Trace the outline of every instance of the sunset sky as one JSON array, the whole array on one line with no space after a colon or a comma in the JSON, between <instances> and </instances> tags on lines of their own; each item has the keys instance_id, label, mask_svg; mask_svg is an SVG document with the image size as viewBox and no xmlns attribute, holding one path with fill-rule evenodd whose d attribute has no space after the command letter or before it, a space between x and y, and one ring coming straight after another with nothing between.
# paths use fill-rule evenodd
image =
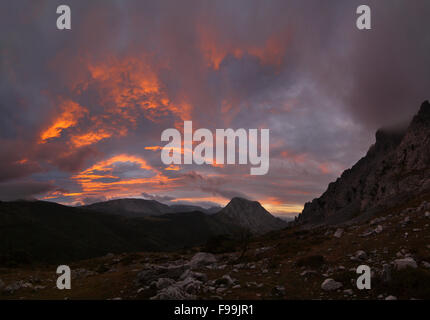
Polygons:
<instances>
[{"instance_id":1,"label":"sunset sky","mask_svg":"<svg viewBox=\"0 0 430 320\"><path fill-rule=\"evenodd\" d=\"M333 180L365 154L374 139L375 130L382 126L409 119L418 109L421 102L430 98L430 4L429 0L399 1L365 1L372 8L372 30L360 31L356 28L356 9L363 1L272 1L172 1L18 1L1 1L0 11L0 200L35 198L73 205L124 197L153 199L166 203L193 203L205 206L224 205L235 195L259 201L273 214L295 215L302 210L304 203L320 195ZM166 166L160 161L161 133L166 128L180 128L185 120L192 120L194 128L208 128L214 132L216 128L270 128L270 170L266 176L250 176L248 165L184 165ZM56 30L56 7L61 4L69 4L72 12L72 30Z\"/></svg>"}]
</instances>

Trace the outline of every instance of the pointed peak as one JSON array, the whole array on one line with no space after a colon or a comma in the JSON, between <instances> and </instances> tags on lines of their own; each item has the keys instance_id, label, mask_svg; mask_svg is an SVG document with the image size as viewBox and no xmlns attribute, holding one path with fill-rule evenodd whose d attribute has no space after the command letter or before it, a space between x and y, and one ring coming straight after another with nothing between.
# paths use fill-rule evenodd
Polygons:
<instances>
[{"instance_id":1,"label":"pointed peak","mask_svg":"<svg viewBox=\"0 0 430 320\"><path fill-rule=\"evenodd\" d=\"M417 116L424 116L428 118L430 117L430 104L428 100L427 100L423 102L421 106Z\"/></svg>"}]
</instances>

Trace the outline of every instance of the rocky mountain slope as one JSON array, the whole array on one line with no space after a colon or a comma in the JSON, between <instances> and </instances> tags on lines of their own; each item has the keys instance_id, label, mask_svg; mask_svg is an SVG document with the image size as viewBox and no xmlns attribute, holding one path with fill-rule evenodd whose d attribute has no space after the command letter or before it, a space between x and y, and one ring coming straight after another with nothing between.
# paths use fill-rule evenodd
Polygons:
<instances>
[{"instance_id":1,"label":"rocky mountain slope","mask_svg":"<svg viewBox=\"0 0 430 320\"><path fill-rule=\"evenodd\" d=\"M268 211L263 208L259 202L255 201L251 201L241 198L233 198L228 204L228 205L215 215L216 218L226 223L233 224L257 234L262 234L267 232L284 228L288 225L286 222L271 215Z\"/></svg>"},{"instance_id":2,"label":"rocky mountain slope","mask_svg":"<svg viewBox=\"0 0 430 320\"><path fill-rule=\"evenodd\" d=\"M430 190L430 103L426 100L406 130L396 129L381 129L376 134L376 143L369 149L368 153L351 168L343 172L340 178L329 185L327 191L320 197L305 205L303 212L298 216L298 222L302 224L315 225L326 223L331 224L342 222L358 217L367 217L386 208L393 207L418 195Z\"/></svg>"}]
</instances>

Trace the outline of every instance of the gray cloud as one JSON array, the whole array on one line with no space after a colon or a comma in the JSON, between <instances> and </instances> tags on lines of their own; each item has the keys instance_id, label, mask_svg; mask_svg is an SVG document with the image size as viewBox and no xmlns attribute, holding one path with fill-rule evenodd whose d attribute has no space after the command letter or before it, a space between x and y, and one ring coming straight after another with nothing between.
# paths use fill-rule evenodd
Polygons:
<instances>
[{"instance_id":1,"label":"gray cloud","mask_svg":"<svg viewBox=\"0 0 430 320\"><path fill-rule=\"evenodd\" d=\"M155 200L161 202L169 202L173 200L175 200L175 198L170 196L165 196L149 194L144 192L143 191L141 195L146 199L149 200Z\"/></svg>"},{"instance_id":2,"label":"gray cloud","mask_svg":"<svg viewBox=\"0 0 430 320\"><path fill-rule=\"evenodd\" d=\"M50 183L45 182L29 181L21 181L17 182L0 183L0 201L9 201L18 199L25 200L34 199L38 196L49 191L55 190L57 188Z\"/></svg>"}]
</instances>

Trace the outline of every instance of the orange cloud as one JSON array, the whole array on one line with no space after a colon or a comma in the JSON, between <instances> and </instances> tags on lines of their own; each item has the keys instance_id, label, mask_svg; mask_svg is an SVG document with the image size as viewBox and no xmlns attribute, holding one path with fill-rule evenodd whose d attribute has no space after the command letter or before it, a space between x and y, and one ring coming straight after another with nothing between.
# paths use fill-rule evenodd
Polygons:
<instances>
[{"instance_id":1,"label":"orange cloud","mask_svg":"<svg viewBox=\"0 0 430 320\"><path fill-rule=\"evenodd\" d=\"M93 195L102 194L107 197L110 195L115 196L139 193L139 187L148 186L159 186L170 181L167 177L163 176L160 171L152 167L142 158L137 156L125 154L120 154L105 160L99 161L87 169L73 176L72 179L81 185L82 191L82 195ZM128 164L137 165L138 169L149 173L148 177L143 177L142 175L134 174L131 177L127 175L122 177L115 173L115 167L122 164Z\"/></svg>"},{"instance_id":2,"label":"orange cloud","mask_svg":"<svg viewBox=\"0 0 430 320\"><path fill-rule=\"evenodd\" d=\"M76 147L81 147L93 144L99 141L108 138L110 138L113 134L102 129L96 131L78 135L72 136L71 139L72 144Z\"/></svg>"},{"instance_id":3,"label":"orange cloud","mask_svg":"<svg viewBox=\"0 0 430 320\"><path fill-rule=\"evenodd\" d=\"M88 63L88 67L91 77L90 82L95 83L102 94L101 105L109 112L120 116L135 124L136 119L135 115L140 111L144 112L145 117L155 122L161 117L168 115L170 112L176 115L181 119L186 119L189 115L191 107L187 102L176 103L172 103L157 75L156 66L151 65L145 56L138 57L129 57L121 59L111 57L101 62L93 63Z\"/></svg>"},{"instance_id":4,"label":"orange cloud","mask_svg":"<svg viewBox=\"0 0 430 320\"><path fill-rule=\"evenodd\" d=\"M40 136L40 143L45 143L49 140L60 136L63 130L77 125L79 119L83 117L88 111L77 103L70 100L66 100L61 103L60 108L64 111L55 119L53 124L47 129L42 132Z\"/></svg>"}]
</instances>

